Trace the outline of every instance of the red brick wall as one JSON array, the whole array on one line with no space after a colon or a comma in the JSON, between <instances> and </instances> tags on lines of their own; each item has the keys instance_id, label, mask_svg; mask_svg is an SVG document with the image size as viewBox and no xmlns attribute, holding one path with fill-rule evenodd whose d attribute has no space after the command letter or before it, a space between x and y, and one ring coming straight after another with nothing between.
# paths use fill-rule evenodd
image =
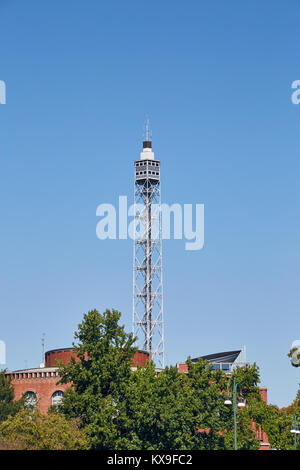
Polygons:
<instances>
[{"instance_id":1,"label":"red brick wall","mask_svg":"<svg viewBox=\"0 0 300 470\"><path fill-rule=\"evenodd\" d=\"M267 388L260 388L260 394L263 401L267 404Z\"/></svg>"},{"instance_id":2,"label":"red brick wall","mask_svg":"<svg viewBox=\"0 0 300 470\"><path fill-rule=\"evenodd\" d=\"M16 373L10 374L11 378L11 383L13 384L15 393L15 400L22 398L23 394L29 391L31 391L35 393L37 397L37 406L41 413L46 413L51 405L52 403L52 396L55 391L60 390L64 392L70 385L63 385L61 384L57 385L59 378L55 371L51 372L45 373L43 377L41 377L42 369L40 369L39 376L40 377L36 377L37 373Z\"/></svg>"},{"instance_id":3,"label":"red brick wall","mask_svg":"<svg viewBox=\"0 0 300 470\"><path fill-rule=\"evenodd\" d=\"M182 373L188 373L188 365L185 363L177 363L177 367L179 372Z\"/></svg>"},{"instance_id":4,"label":"red brick wall","mask_svg":"<svg viewBox=\"0 0 300 470\"><path fill-rule=\"evenodd\" d=\"M68 348L64 349L54 350L46 352L45 357L45 367L57 367L58 363L58 362L62 362L64 364L68 364L66 363L70 362L71 356L75 356L72 348Z\"/></svg>"},{"instance_id":5,"label":"red brick wall","mask_svg":"<svg viewBox=\"0 0 300 470\"><path fill-rule=\"evenodd\" d=\"M54 350L46 352L45 357L45 367L57 367L59 361L63 363L63 364L67 364L70 360L73 355L77 361L77 359L72 348L62 349ZM144 367L149 359L149 353L142 351L137 351L134 356L132 360L132 365L135 366L138 364Z\"/></svg>"},{"instance_id":6,"label":"red brick wall","mask_svg":"<svg viewBox=\"0 0 300 470\"><path fill-rule=\"evenodd\" d=\"M137 351L134 356L133 360L132 361L132 366L136 366L138 364L143 367L144 367L149 359L149 354L143 351Z\"/></svg>"}]
</instances>

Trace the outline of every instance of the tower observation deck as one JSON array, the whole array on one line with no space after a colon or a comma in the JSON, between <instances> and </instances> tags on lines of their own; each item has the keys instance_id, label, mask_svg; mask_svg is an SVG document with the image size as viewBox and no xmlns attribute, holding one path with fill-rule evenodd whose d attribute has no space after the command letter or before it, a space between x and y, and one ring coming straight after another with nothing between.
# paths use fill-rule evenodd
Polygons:
<instances>
[{"instance_id":1,"label":"tower observation deck","mask_svg":"<svg viewBox=\"0 0 300 470\"><path fill-rule=\"evenodd\" d=\"M154 158L148 122L146 126L146 137L143 143L143 149L140 155L140 160L135 161L134 210L135 224L133 266L133 332L140 342L138 346L147 352L158 367L164 367L164 335L163 302L162 259L161 207L160 182L160 161Z\"/></svg>"}]
</instances>

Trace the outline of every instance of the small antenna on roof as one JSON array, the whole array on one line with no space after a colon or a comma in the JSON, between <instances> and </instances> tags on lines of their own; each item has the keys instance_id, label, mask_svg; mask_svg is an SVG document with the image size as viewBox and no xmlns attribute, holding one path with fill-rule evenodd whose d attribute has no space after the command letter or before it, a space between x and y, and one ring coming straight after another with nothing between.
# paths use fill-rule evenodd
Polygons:
<instances>
[{"instance_id":1,"label":"small antenna on roof","mask_svg":"<svg viewBox=\"0 0 300 470\"><path fill-rule=\"evenodd\" d=\"M145 141L151 141L152 135L151 137L151 132L149 123L149 119L147 117L145 127Z\"/></svg>"},{"instance_id":2,"label":"small antenna on roof","mask_svg":"<svg viewBox=\"0 0 300 470\"><path fill-rule=\"evenodd\" d=\"M45 333L43 333L41 338L42 352L42 363L44 363L45 349Z\"/></svg>"}]
</instances>

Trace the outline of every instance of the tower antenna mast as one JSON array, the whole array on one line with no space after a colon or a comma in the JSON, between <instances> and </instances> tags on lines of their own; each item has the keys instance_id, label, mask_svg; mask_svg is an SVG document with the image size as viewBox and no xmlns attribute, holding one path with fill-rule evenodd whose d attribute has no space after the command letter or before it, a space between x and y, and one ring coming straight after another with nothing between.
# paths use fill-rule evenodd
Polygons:
<instances>
[{"instance_id":1,"label":"tower antenna mast","mask_svg":"<svg viewBox=\"0 0 300 470\"><path fill-rule=\"evenodd\" d=\"M160 184L160 160L155 160L152 148L151 134L148 119L145 128L145 139L143 143L143 149L140 155L140 160L135 161L134 212L135 218L133 268L133 333L142 343L142 349L149 353L151 357L158 367L164 368L164 333L163 300L162 259L161 201Z\"/></svg>"}]
</instances>

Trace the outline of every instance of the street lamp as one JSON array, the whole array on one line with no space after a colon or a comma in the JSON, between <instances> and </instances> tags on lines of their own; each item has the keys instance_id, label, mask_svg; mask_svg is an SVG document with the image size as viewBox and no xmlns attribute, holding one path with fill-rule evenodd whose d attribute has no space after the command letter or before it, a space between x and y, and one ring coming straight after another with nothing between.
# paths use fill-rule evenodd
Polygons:
<instances>
[{"instance_id":1,"label":"street lamp","mask_svg":"<svg viewBox=\"0 0 300 470\"><path fill-rule=\"evenodd\" d=\"M244 404L243 398L241 395L239 399L238 407L242 408L245 407L245 402Z\"/></svg>"},{"instance_id":2,"label":"street lamp","mask_svg":"<svg viewBox=\"0 0 300 470\"><path fill-rule=\"evenodd\" d=\"M237 450L237 407L241 408L245 407L245 403L244 402L241 391L241 387L236 381L235 377L233 378L232 389L233 402L234 424L234 450ZM227 389L227 396L225 401L224 402L225 405L232 405L232 401L230 400L229 391L230 382L228 382ZM239 402L237 405L237 390L238 386L240 390L240 395Z\"/></svg>"},{"instance_id":3,"label":"street lamp","mask_svg":"<svg viewBox=\"0 0 300 470\"><path fill-rule=\"evenodd\" d=\"M227 397L225 401L224 402L225 405L232 405L232 403L229 396L229 393L227 393Z\"/></svg>"},{"instance_id":4,"label":"street lamp","mask_svg":"<svg viewBox=\"0 0 300 470\"><path fill-rule=\"evenodd\" d=\"M297 416L296 411L293 415L293 424L292 428L290 432L294 434L294 450L297 450L297 435L300 434L300 431L298 427L297 420Z\"/></svg>"}]
</instances>

